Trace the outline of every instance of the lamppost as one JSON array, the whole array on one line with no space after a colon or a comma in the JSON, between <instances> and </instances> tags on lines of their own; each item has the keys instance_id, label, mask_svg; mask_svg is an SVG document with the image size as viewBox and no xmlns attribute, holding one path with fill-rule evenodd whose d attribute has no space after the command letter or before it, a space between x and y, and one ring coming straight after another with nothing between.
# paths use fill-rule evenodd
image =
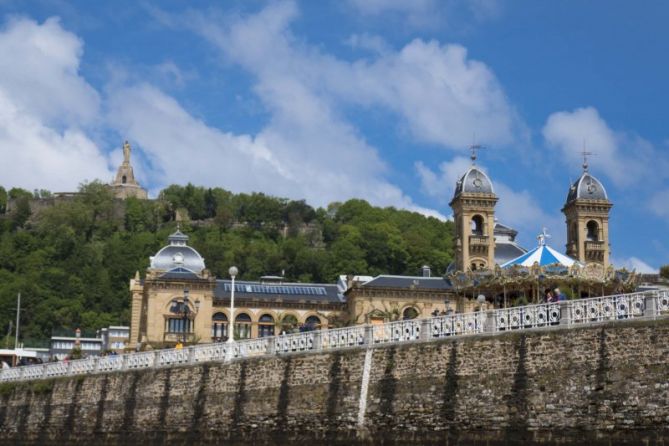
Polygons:
<instances>
[{"instance_id":1,"label":"lamppost","mask_svg":"<svg viewBox=\"0 0 669 446\"><path fill-rule=\"evenodd\" d=\"M183 327L182 325L183 333L183 344L187 343L188 323L190 311L189 304L189 289L185 288L183 292L184 294L183 302L181 307L181 311L183 320Z\"/></svg>"},{"instance_id":2,"label":"lamppost","mask_svg":"<svg viewBox=\"0 0 669 446\"><path fill-rule=\"evenodd\" d=\"M480 293L477 297L477 301L479 304L480 323L483 324L483 306L486 301L486 299L485 295L481 294Z\"/></svg>"},{"instance_id":3,"label":"lamppost","mask_svg":"<svg viewBox=\"0 0 669 446\"><path fill-rule=\"evenodd\" d=\"M231 266L228 271L231 278L231 290L230 313L230 318L228 326L228 338L227 343L234 343L234 333L233 329L234 321L234 305L235 283L235 279L238 273L238 270L236 266Z\"/></svg>"}]
</instances>

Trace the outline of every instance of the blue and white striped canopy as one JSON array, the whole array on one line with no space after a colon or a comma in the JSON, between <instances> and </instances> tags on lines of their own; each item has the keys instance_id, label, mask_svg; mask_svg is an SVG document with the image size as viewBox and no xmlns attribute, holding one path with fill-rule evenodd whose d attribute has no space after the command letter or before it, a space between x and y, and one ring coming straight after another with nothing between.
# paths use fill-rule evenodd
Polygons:
<instances>
[{"instance_id":1,"label":"blue and white striped canopy","mask_svg":"<svg viewBox=\"0 0 669 446\"><path fill-rule=\"evenodd\" d=\"M562 265L566 267L571 267L577 261L569 257L558 252L549 246L541 243L540 245L524 254L501 265L502 268L507 268L516 265L530 267L536 262L541 266L545 266L549 265L558 264Z\"/></svg>"}]
</instances>

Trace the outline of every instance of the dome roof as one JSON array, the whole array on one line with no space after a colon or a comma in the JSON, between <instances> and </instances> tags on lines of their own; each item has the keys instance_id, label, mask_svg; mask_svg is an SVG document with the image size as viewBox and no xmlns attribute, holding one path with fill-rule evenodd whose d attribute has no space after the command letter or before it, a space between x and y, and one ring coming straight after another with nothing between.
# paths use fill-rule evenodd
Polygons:
<instances>
[{"instance_id":1,"label":"dome roof","mask_svg":"<svg viewBox=\"0 0 669 446\"><path fill-rule=\"evenodd\" d=\"M492 183L486 174L475 166L472 166L461 178L456 184L456 187L454 197L462 193L479 193L494 194L494 191Z\"/></svg>"},{"instance_id":2,"label":"dome roof","mask_svg":"<svg viewBox=\"0 0 669 446\"><path fill-rule=\"evenodd\" d=\"M184 269L199 274L205 269L205 265L204 260L198 252L193 248L187 245L188 236L178 230L168 237L169 245L165 246L154 256L150 258L150 268L165 271L170 271L180 269Z\"/></svg>"},{"instance_id":3,"label":"dome roof","mask_svg":"<svg viewBox=\"0 0 669 446\"><path fill-rule=\"evenodd\" d=\"M577 181L570 187L567 199L567 203L577 199L594 200L609 200L605 189L602 183L588 172L586 170Z\"/></svg>"}]
</instances>

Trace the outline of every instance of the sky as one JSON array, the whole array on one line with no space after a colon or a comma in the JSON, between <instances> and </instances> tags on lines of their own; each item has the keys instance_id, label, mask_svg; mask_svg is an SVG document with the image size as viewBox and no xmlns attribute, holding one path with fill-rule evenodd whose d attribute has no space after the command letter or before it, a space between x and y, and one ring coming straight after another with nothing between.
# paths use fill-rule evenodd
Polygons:
<instances>
[{"instance_id":1,"label":"sky","mask_svg":"<svg viewBox=\"0 0 669 446\"><path fill-rule=\"evenodd\" d=\"M0 0L0 186L73 192L83 181L110 181L122 158L122 141L130 141L136 176L153 197L168 184L191 184L307 200L313 207L360 197L375 205L403 208L444 219L453 217L449 204L457 180L471 165L468 146L482 144L477 163L491 178L499 200L495 213L500 222L518 229L521 244L531 249L544 226L552 236L548 243L563 253L567 229L561 212L570 184L582 174L582 150L590 151L589 169L605 186L611 201L610 238L613 264L649 273L669 261L669 134L664 107L669 101L669 32L666 26L669 4L658 0L630 3L617 0L515 2L500 0L431 0L247 1L202 2L117 0L113 2Z\"/></svg>"}]
</instances>

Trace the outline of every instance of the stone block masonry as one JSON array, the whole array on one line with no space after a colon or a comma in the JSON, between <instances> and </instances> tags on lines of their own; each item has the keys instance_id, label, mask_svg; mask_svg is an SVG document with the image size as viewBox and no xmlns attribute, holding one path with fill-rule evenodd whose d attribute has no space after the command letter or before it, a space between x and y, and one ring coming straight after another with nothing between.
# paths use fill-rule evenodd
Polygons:
<instances>
[{"instance_id":1,"label":"stone block masonry","mask_svg":"<svg viewBox=\"0 0 669 446\"><path fill-rule=\"evenodd\" d=\"M669 444L669 319L659 319L566 329L538 330L377 347L367 359L367 405L360 405L366 350L361 349L249 359L230 363L218 363L0 384L0 444L52 445L74 444L172 445L199 444L252 445L379 444L454 444L469 445L536 444Z\"/></svg>"}]
</instances>

